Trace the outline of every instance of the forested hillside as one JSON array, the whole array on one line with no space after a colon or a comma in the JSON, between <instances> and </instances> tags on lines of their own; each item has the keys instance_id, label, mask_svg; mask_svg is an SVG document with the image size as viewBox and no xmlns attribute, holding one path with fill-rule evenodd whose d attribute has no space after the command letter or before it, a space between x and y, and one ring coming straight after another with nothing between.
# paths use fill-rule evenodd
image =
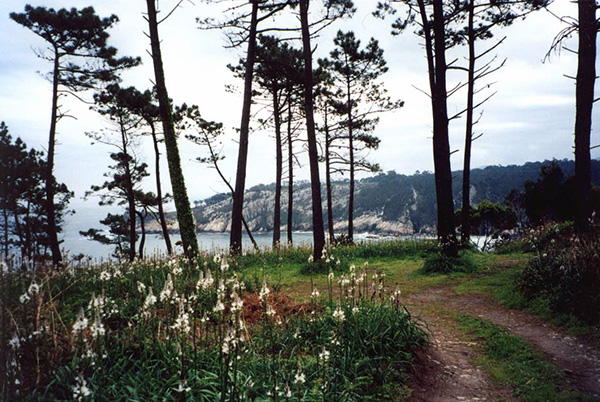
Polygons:
<instances>
[{"instance_id":1,"label":"forested hillside","mask_svg":"<svg viewBox=\"0 0 600 402\"><path fill-rule=\"evenodd\" d=\"M429 233L435 229L436 209L434 178L432 172L418 172L412 175L402 175L391 171L360 180L357 184L355 206L356 210L355 231L384 234ZM536 180L543 162L530 162L523 165L493 166L471 170L471 201L475 205L485 199L495 202L502 202L510 191L515 188L522 190L525 180ZM246 190L244 216L253 231L271 231L273 222L274 183L266 185L258 185ZM231 206L231 197L227 194L218 194L204 200L196 201L193 210L199 231L209 231L220 232L229 230ZM310 199L310 183L302 182L295 186L293 216L294 230L311 230ZM348 181L335 181L333 187L333 212L336 232L347 230L347 203ZM455 208L460 208L462 171L453 172L453 184ZM558 161L566 177L574 174L574 162L569 160ZM600 161L594 160L592 164L592 180L595 185L600 185ZM285 193L282 202L282 222L286 222L287 200Z\"/></svg>"}]
</instances>

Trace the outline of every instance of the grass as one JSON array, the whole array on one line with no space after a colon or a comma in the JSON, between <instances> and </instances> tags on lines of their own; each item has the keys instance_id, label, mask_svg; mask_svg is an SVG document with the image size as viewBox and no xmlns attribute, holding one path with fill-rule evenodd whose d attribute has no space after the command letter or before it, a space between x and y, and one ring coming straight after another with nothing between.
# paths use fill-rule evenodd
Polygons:
<instances>
[{"instance_id":1,"label":"grass","mask_svg":"<svg viewBox=\"0 0 600 402\"><path fill-rule=\"evenodd\" d=\"M463 314L458 314L453 317L458 324L458 328L463 331L470 339L478 342L481 346L482 353L477 362L486 369L496 381L505 386L511 387L518 396L525 402L574 402L593 401L593 397L569 388L562 372L554 365L545 361L542 355L522 339L510 334L506 328L496 326L486 321Z\"/></svg>"}]
</instances>

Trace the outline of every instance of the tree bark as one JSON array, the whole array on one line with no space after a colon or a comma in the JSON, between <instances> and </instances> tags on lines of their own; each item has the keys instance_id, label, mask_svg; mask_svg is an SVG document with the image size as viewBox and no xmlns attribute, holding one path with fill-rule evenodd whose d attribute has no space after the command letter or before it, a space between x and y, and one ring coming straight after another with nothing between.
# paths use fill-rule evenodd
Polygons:
<instances>
[{"instance_id":1,"label":"tree bark","mask_svg":"<svg viewBox=\"0 0 600 402\"><path fill-rule=\"evenodd\" d=\"M293 245L293 235L292 231L293 221L293 156L294 158L293 150L292 127L292 116L291 93L291 87L288 87L288 97L287 101L288 105L287 137L288 147L288 195L287 218L287 239L288 245Z\"/></svg>"},{"instance_id":2,"label":"tree bark","mask_svg":"<svg viewBox=\"0 0 600 402\"><path fill-rule=\"evenodd\" d=\"M258 18L258 0L252 0L252 9L245 68L244 85L244 94L241 123L235 187L232 209L230 246L231 252L235 255L241 253L242 247L242 221L247 163L248 145L251 113L252 93L252 86L255 58L256 41Z\"/></svg>"},{"instance_id":3,"label":"tree bark","mask_svg":"<svg viewBox=\"0 0 600 402\"><path fill-rule=\"evenodd\" d=\"M348 122L349 157L349 192L348 215L348 243L353 245L353 221L354 203L355 181L354 156L353 139L353 123L352 108L351 89L350 80L348 77L347 82L347 96L348 110L347 114Z\"/></svg>"},{"instance_id":4,"label":"tree bark","mask_svg":"<svg viewBox=\"0 0 600 402\"><path fill-rule=\"evenodd\" d=\"M325 168L326 184L327 202L328 224L328 232L330 245L334 245L335 243L334 224L333 219L332 196L331 173L330 156L329 149L331 141L329 132L328 119L328 111L325 107L324 114L325 145Z\"/></svg>"},{"instance_id":5,"label":"tree bark","mask_svg":"<svg viewBox=\"0 0 600 402\"><path fill-rule=\"evenodd\" d=\"M163 204L161 183L160 176L160 155L156 133L155 127L153 123L151 123L151 131L153 142L155 154L155 169L157 192L157 200L159 217L161 228L165 242L166 247L168 255L172 255L173 251L168 228L164 212Z\"/></svg>"},{"instance_id":6,"label":"tree bark","mask_svg":"<svg viewBox=\"0 0 600 402\"><path fill-rule=\"evenodd\" d=\"M321 259L325 241L324 238L324 228L322 208L321 190L319 174L318 153L315 128L314 115L313 83L312 56L308 18L309 0L300 0L300 15L302 35L304 62L304 93L307 135L309 160L311 181L312 205L313 241L313 255L315 262Z\"/></svg>"},{"instance_id":7,"label":"tree bark","mask_svg":"<svg viewBox=\"0 0 600 402\"><path fill-rule=\"evenodd\" d=\"M469 54L467 99L465 144L463 168L462 195L462 207L461 216L462 220L461 227L461 242L463 247L468 245L470 240L470 167L473 129L474 99L474 80L476 56L475 51L474 18L474 0L470 0L469 5L468 30L468 48Z\"/></svg>"},{"instance_id":8,"label":"tree bark","mask_svg":"<svg viewBox=\"0 0 600 402\"><path fill-rule=\"evenodd\" d=\"M282 179L283 162L282 147L281 124L280 106L278 96L279 96L279 92L275 86L272 90L275 129L276 143L276 169L275 192L275 198L273 226L273 248L279 248L281 239L280 240L281 234L280 235L281 228L281 195L282 187L281 183Z\"/></svg>"},{"instance_id":9,"label":"tree bark","mask_svg":"<svg viewBox=\"0 0 600 402\"><path fill-rule=\"evenodd\" d=\"M126 193L128 205L129 223L129 258L130 262L135 261L136 231L136 217L135 198L130 163L131 159L128 153L126 134L124 124L121 117L119 122L121 131L122 147L123 153L126 160L124 160Z\"/></svg>"},{"instance_id":10,"label":"tree bark","mask_svg":"<svg viewBox=\"0 0 600 402\"><path fill-rule=\"evenodd\" d=\"M590 143L592 116L594 97L596 50L596 40L598 25L596 21L596 0L578 0L579 45L578 50L578 62L576 86L575 149L575 173L577 210L575 218L575 227L578 234L590 232L591 204L591 166Z\"/></svg>"},{"instance_id":11,"label":"tree bark","mask_svg":"<svg viewBox=\"0 0 600 402\"><path fill-rule=\"evenodd\" d=\"M47 152L47 161L45 183L45 187L46 199L45 206L48 224L48 235L52 257L53 266L62 266L62 257L59 245L55 211L54 197L55 181L53 173L56 137L56 126L58 118L58 96L59 74L59 69L60 55L55 47L54 52L53 85L52 90L52 101L51 120L49 134L49 140Z\"/></svg>"},{"instance_id":12,"label":"tree bark","mask_svg":"<svg viewBox=\"0 0 600 402\"><path fill-rule=\"evenodd\" d=\"M152 54L155 76L155 82L160 114L162 122L170 177L181 237L185 255L189 258L195 257L199 252L194 218L188 197L181 165L174 125L170 100L167 91L161 53L155 4L155 0L147 0L148 17Z\"/></svg>"},{"instance_id":13,"label":"tree bark","mask_svg":"<svg viewBox=\"0 0 600 402\"><path fill-rule=\"evenodd\" d=\"M454 222L454 213L450 156L447 104L446 75L447 66L445 58L446 39L442 0L433 0L434 14L433 29L434 44L435 86L432 91L433 131L434 172L436 187L437 211L437 230L443 253L447 256L455 258L458 254Z\"/></svg>"},{"instance_id":14,"label":"tree bark","mask_svg":"<svg viewBox=\"0 0 600 402\"><path fill-rule=\"evenodd\" d=\"M136 212L140 220L141 234L141 235L138 252L139 259L143 259L143 252L145 245L146 234L145 225L145 219L144 215L140 212Z\"/></svg>"}]
</instances>

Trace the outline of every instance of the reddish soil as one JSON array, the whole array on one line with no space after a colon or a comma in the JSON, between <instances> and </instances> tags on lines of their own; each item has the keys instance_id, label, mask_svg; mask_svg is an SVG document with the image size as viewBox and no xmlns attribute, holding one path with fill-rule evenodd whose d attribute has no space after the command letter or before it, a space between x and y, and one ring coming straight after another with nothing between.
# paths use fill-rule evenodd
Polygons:
<instances>
[{"instance_id":1,"label":"reddish soil","mask_svg":"<svg viewBox=\"0 0 600 402\"><path fill-rule=\"evenodd\" d=\"M548 359L563 370L570 385L574 388L597 395L600 401L600 351L571 336L567 335L536 317L522 312L508 309L481 296L463 296L454 294L450 288L432 288L425 292L409 296L405 301L408 308L427 322L431 335L432 344L419 354L416 364L414 379L414 391L410 402L520 401L507 389L499 389L486 373L477 367L475 360L477 356L476 344L463 341L455 332L452 324L435 312L446 310L460 311L481 318L508 329L515 335L521 337L546 355Z\"/></svg>"}]
</instances>

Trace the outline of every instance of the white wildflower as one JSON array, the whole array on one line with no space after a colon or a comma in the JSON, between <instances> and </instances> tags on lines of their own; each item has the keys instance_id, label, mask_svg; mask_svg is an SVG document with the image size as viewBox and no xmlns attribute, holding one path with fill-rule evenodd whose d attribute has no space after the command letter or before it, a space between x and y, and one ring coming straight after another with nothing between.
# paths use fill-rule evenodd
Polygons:
<instances>
[{"instance_id":1,"label":"white wildflower","mask_svg":"<svg viewBox=\"0 0 600 402\"><path fill-rule=\"evenodd\" d=\"M276 312L270 304L267 304L266 312L267 316L271 317L275 316Z\"/></svg>"},{"instance_id":2,"label":"white wildflower","mask_svg":"<svg viewBox=\"0 0 600 402\"><path fill-rule=\"evenodd\" d=\"M297 384L304 384L306 380L305 375L304 373L300 371L300 368L299 368L295 375L294 379L294 383Z\"/></svg>"},{"instance_id":3,"label":"white wildflower","mask_svg":"<svg viewBox=\"0 0 600 402\"><path fill-rule=\"evenodd\" d=\"M267 286L266 281L263 281L263 284L259 294L259 299L263 302L265 302L270 292L269 288Z\"/></svg>"},{"instance_id":4,"label":"white wildflower","mask_svg":"<svg viewBox=\"0 0 600 402\"><path fill-rule=\"evenodd\" d=\"M17 334L15 333L11 339L10 338L9 345L10 347L15 350L19 348L20 346L20 340Z\"/></svg>"},{"instance_id":5,"label":"white wildflower","mask_svg":"<svg viewBox=\"0 0 600 402\"><path fill-rule=\"evenodd\" d=\"M85 316L83 308L81 308L78 314L75 322L73 326L73 334L75 334L79 333L83 331L87 328L88 324L88 320Z\"/></svg>"},{"instance_id":6,"label":"white wildflower","mask_svg":"<svg viewBox=\"0 0 600 402\"><path fill-rule=\"evenodd\" d=\"M163 302L171 298L173 291L173 283L172 279L171 274L168 274L167 277L164 287L159 296L160 301Z\"/></svg>"},{"instance_id":7,"label":"white wildflower","mask_svg":"<svg viewBox=\"0 0 600 402\"><path fill-rule=\"evenodd\" d=\"M336 320L340 321L344 321L345 317L345 314L340 305L338 304L334 312L333 311L333 316Z\"/></svg>"},{"instance_id":8,"label":"white wildflower","mask_svg":"<svg viewBox=\"0 0 600 402\"><path fill-rule=\"evenodd\" d=\"M102 281L107 281L111 279L111 275L107 270L106 272L105 270L101 272L99 278Z\"/></svg>"},{"instance_id":9,"label":"white wildflower","mask_svg":"<svg viewBox=\"0 0 600 402\"><path fill-rule=\"evenodd\" d=\"M154 297L152 290L152 287L150 287L149 290L148 295L147 295L143 305L144 310L145 310L152 306L156 303L157 299L155 295Z\"/></svg>"},{"instance_id":10,"label":"white wildflower","mask_svg":"<svg viewBox=\"0 0 600 402\"><path fill-rule=\"evenodd\" d=\"M323 361L324 362L328 361L330 356L330 352L324 347L323 346L322 351L319 355L319 359Z\"/></svg>"},{"instance_id":11,"label":"white wildflower","mask_svg":"<svg viewBox=\"0 0 600 402\"><path fill-rule=\"evenodd\" d=\"M32 296L38 293L39 293L40 286L34 282L32 283L31 283L28 289L28 294Z\"/></svg>"},{"instance_id":12,"label":"white wildflower","mask_svg":"<svg viewBox=\"0 0 600 402\"><path fill-rule=\"evenodd\" d=\"M317 288L316 285L315 285L311 294L311 297L315 299L319 297L320 295L320 293Z\"/></svg>"},{"instance_id":13,"label":"white wildflower","mask_svg":"<svg viewBox=\"0 0 600 402\"><path fill-rule=\"evenodd\" d=\"M90 327L91 334L93 338L96 338L100 336L104 336L105 334L105 329L103 324L101 320L99 312L97 310L96 315L93 323Z\"/></svg>"},{"instance_id":14,"label":"white wildflower","mask_svg":"<svg viewBox=\"0 0 600 402\"><path fill-rule=\"evenodd\" d=\"M139 293L144 293L146 289L146 288L145 284L139 281L137 283L137 288Z\"/></svg>"},{"instance_id":15,"label":"white wildflower","mask_svg":"<svg viewBox=\"0 0 600 402\"><path fill-rule=\"evenodd\" d=\"M76 381L77 381L76 385L72 387L73 395L73 399L74 399L78 401L84 400L82 399L91 395L91 391L87 385L87 383L83 376L84 375L80 373L78 376Z\"/></svg>"},{"instance_id":16,"label":"white wildflower","mask_svg":"<svg viewBox=\"0 0 600 402\"><path fill-rule=\"evenodd\" d=\"M30 296L26 293L25 293L21 295L19 299L20 303L23 304L29 301L30 300Z\"/></svg>"}]
</instances>

